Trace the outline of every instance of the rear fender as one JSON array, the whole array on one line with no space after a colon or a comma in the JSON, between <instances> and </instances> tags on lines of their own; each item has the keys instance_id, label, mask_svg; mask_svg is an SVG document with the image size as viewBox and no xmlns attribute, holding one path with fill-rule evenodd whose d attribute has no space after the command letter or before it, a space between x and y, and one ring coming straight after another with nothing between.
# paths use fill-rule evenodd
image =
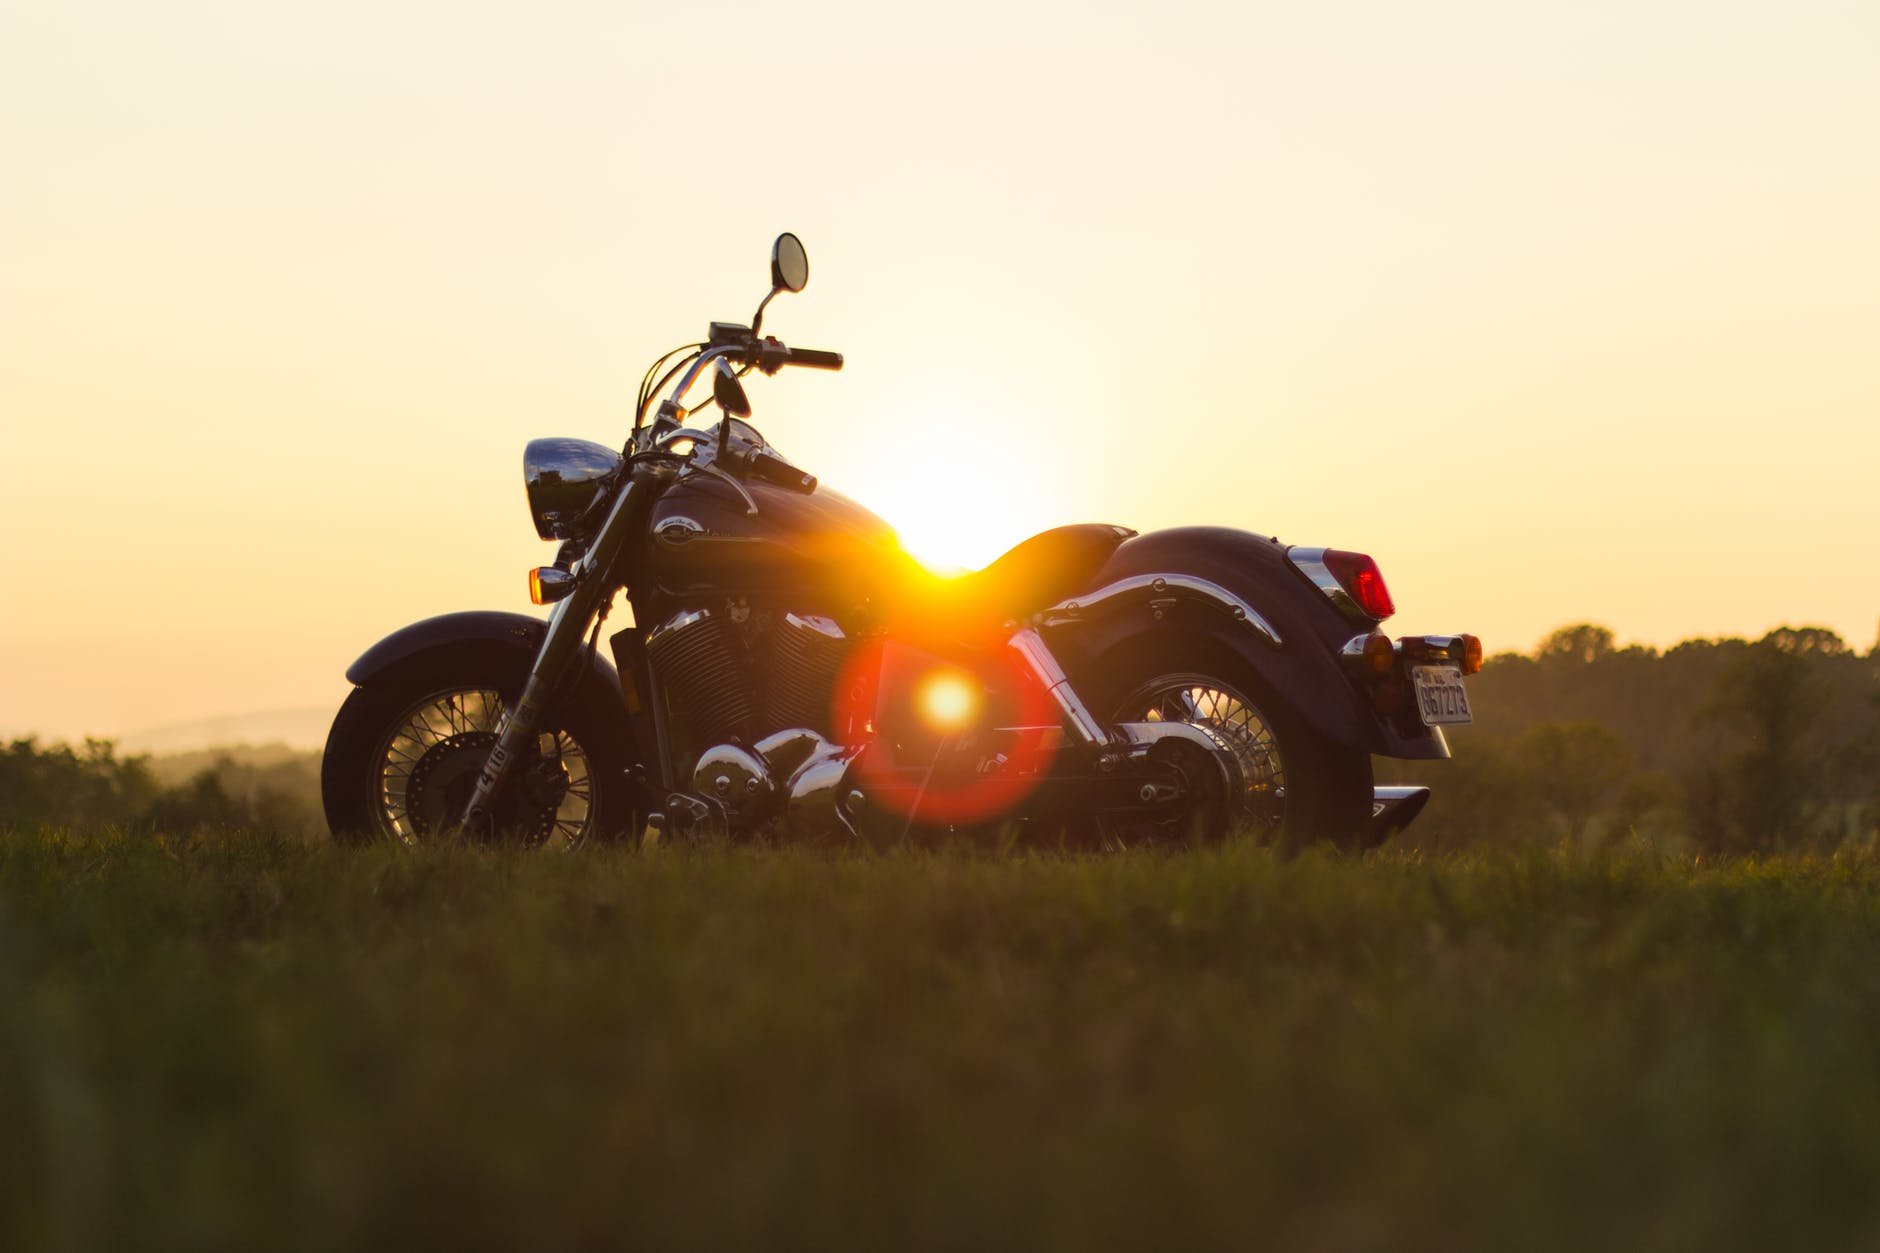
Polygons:
<instances>
[{"instance_id":1,"label":"rear fender","mask_svg":"<svg viewBox=\"0 0 1880 1253\"><path fill-rule=\"evenodd\" d=\"M1172 631L1204 638L1228 650L1249 666L1272 694L1289 705L1316 734L1336 744L1392 757L1447 758L1449 749L1438 732L1407 735L1375 714L1338 659L1338 651L1354 632L1350 623L1285 560L1286 547L1271 539L1227 528L1192 527L1154 532L1125 541L1082 591L1036 616L1041 632L1070 674L1090 673L1122 646L1149 632Z\"/></svg>"}]
</instances>

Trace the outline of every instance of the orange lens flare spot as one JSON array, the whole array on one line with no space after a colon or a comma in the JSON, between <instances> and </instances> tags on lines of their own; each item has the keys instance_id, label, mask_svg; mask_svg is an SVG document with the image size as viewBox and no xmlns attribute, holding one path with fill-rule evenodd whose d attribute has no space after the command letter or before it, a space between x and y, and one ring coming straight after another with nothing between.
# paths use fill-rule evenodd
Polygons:
<instances>
[{"instance_id":1,"label":"orange lens flare spot","mask_svg":"<svg viewBox=\"0 0 1880 1253\"><path fill-rule=\"evenodd\" d=\"M935 673L921 683L918 694L918 704L923 718L940 730L961 731L974 720L980 708L981 696L977 686L971 678L959 672L942 670Z\"/></svg>"}]
</instances>

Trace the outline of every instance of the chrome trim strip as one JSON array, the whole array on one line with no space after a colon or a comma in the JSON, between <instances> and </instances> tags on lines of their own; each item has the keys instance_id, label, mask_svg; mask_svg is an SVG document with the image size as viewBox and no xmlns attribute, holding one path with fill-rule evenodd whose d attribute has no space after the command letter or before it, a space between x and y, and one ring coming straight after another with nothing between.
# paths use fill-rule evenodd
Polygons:
<instances>
[{"instance_id":1,"label":"chrome trim strip","mask_svg":"<svg viewBox=\"0 0 1880 1253\"><path fill-rule=\"evenodd\" d=\"M681 610L648 633L645 643L650 647L658 640L673 632L681 630L697 622L710 616L709 610L697 609L695 610Z\"/></svg>"},{"instance_id":2,"label":"chrome trim strip","mask_svg":"<svg viewBox=\"0 0 1880 1253\"><path fill-rule=\"evenodd\" d=\"M1378 621L1361 606L1324 563L1325 547L1292 546L1286 550L1287 559L1331 600L1334 606L1351 621L1360 624L1372 624Z\"/></svg>"},{"instance_id":3,"label":"chrome trim strip","mask_svg":"<svg viewBox=\"0 0 1880 1253\"><path fill-rule=\"evenodd\" d=\"M1138 602L1145 604L1157 619L1163 617L1164 603L1184 599L1204 604L1245 625L1272 647L1281 648L1283 641L1276 628L1251 604L1222 586L1196 576L1168 573L1136 575L1119 580L1092 592L1059 602L1035 615L1034 622L1045 627L1057 627Z\"/></svg>"},{"instance_id":4,"label":"chrome trim strip","mask_svg":"<svg viewBox=\"0 0 1880 1253\"><path fill-rule=\"evenodd\" d=\"M1008 645L1023 658L1041 684L1053 697L1073 734L1085 745L1103 745L1109 738L1103 725L1089 709L1075 691L1068 677L1041 637L1030 627L1022 627L1009 636Z\"/></svg>"},{"instance_id":5,"label":"chrome trim strip","mask_svg":"<svg viewBox=\"0 0 1880 1253\"><path fill-rule=\"evenodd\" d=\"M1402 637L1397 643L1401 652L1411 660L1426 662L1440 661L1458 663L1463 660L1464 644L1462 635L1424 635Z\"/></svg>"},{"instance_id":6,"label":"chrome trim strip","mask_svg":"<svg viewBox=\"0 0 1880 1253\"><path fill-rule=\"evenodd\" d=\"M815 631L831 640L842 641L847 638L840 626L833 619L818 615L800 615L794 612L785 613L785 624Z\"/></svg>"}]
</instances>

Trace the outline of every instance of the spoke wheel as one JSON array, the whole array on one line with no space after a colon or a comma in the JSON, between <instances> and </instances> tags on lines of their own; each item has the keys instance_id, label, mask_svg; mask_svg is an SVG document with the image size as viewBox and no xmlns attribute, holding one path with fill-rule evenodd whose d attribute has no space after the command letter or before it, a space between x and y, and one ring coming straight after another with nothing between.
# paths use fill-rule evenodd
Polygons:
<instances>
[{"instance_id":1,"label":"spoke wheel","mask_svg":"<svg viewBox=\"0 0 1880 1253\"><path fill-rule=\"evenodd\" d=\"M500 692L490 689L439 692L420 699L389 728L373 758L378 765L379 812L387 837L408 845L436 838L459 820L499 730L505 708ZM531 753L518 763L498 801L494 827L498 837L530 846L575 847L587 839L595 806L592 772L586 752L566 731L552 730L538 735Z\"/></svg>"},{"instance_id":2,"label":"spoke wheel","mask_svg":"<svg viewBox=\"0 0 1880 1253\"><path fill-rule=\"evenodd\" d=\"M1262 843L1273 839L1284 820L1286 805L1286 769L1276 728L1247 695L1215 677L1190 672L1155 677L1129 692L1110 713L1113 721L1181 721L1203 727L1238 763L1242 790L1240 796L1229 801L1229 822ZM1173 833L1168 823L1153 823L1146 830L1143 819L1126 822L1105 822L1107 841L1128 843L1127 835L1133 832L1138 840Z\"/></svg>"},{"instance_id":3,"label":"spoke wheel","mask_svg":"<svg viewBox=\"0 0 1880 1253\"><path fill-rule=\"evenodd\" d=\"M1083 661L1073 676L1093 709L1112 721L1182 721L1206 729L1233 759L1240 775L1224 826L1228 833L1290 853L1320 842L1351 851L1367 847L1372 834L1369 820L1373 783L1367 750L1327 739L1246 660L1217 640L1173 626L1121 640L1107 651ZM1139 819L1117 825L1139 842L1157 837L1156 825ZM1197 842L1178 830L1164 841ZM1222 823L1205 828L1218 833Z\"/></svg>"},{"instance_id":4,"label":"spoke wheel","mask_svg":"<svg viewBox=\"0 0 1880 1253\"><path fill-rule=\"evenodd\" d=\"M356 689L336 716L322 768L322 792L330 828L340 840L418 845L454 836L509 707L526 676L526 657L502 665L418 663ZM637 834L635 795L619 732L609 720L604 699L576 699L545 714L537 735L524 748L496 797L491 828L479 837L522 848L571 849L593 841Z\"/></svg>"}]
</instances>

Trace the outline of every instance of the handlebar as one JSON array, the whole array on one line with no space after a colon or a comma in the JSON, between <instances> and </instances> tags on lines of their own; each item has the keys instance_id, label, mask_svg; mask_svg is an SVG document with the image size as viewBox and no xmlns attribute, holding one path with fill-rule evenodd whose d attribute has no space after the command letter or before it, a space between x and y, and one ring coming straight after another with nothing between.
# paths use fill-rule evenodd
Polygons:
<instances>
[{"instance_id":1,"label":"handlebar","mask_svg":"<svg viewBox=\"0 0 1880 1253\"><path fill-rule=\"evenodd\" d=\"M833 370L841 370L845 361L840 352L789 347L773 337L759 339L747 339L745 344L733 347L733 355L770 376L786 365Z\"/></svg>"},{"instance_id":2,"label":"handlebar","mask_svg":"<svg viewBox=\"0 0 1880 1253\"><path fill-rule=\"evenodd\" d=\"M787 364L827 370L842 370L844 363L844 356L839 352L800 348L789 348Z\"/></svg>"},{"instance_id":3,"label":"handlebar","mask_svg":"<svg viewBox=\"0 0 1880 1253\"><path fill-rule=\"evenodd\" d=\"M816 476L805 473L782 459L763 451L759 450L752 453L748 462L749 474L771 484L806 495L815 493L818 481Z\"/></svg>"}]
</instances>

